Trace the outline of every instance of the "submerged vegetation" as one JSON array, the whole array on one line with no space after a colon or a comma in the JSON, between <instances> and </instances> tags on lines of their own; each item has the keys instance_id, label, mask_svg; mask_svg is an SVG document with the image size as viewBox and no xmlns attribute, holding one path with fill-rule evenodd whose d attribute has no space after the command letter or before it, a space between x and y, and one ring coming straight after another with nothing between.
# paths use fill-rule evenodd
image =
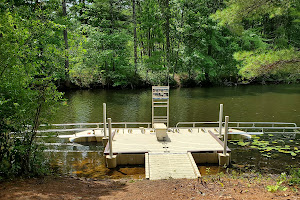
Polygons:
<instances>
[{"instance_id":1,"label":"submerged vegetation","mask_svg":"<svg viewBox=\"0 0 300 200\"><path fill-rule=\"evenodd\" d=\"M276 157L278 153L290 154L289 155L293 158L291 159L296 159L296 157L299 157L300 153L299 147L299 143L290 138L290 136L287 136L280 134L280 136L274 136L273 134L269 134L266 136L254 136L250 141L236 140L231 140L230 143L246 148L259 150L262 156L269 158L274 157ZM293 135L295 134L291 133L289 133ZM281 137L281 139L277 139Z\"/></svg>"}]
</instances>

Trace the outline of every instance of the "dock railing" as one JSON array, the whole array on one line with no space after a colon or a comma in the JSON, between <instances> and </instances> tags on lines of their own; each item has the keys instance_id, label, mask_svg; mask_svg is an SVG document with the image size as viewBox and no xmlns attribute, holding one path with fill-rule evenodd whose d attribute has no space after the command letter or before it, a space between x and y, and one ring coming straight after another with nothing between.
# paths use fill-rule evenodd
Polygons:
<instances>
[{"instance_id":1,"label":"dock railing","mask_svg":"<svg viewBox=\"0 0 300 200\"><path fill-rule=\"evenodd\" d=\"M296 123L274 122L229 122L229 128L242 130L246 132L253 132L276 133L284 133L288 132L293 133L300 133L300 127L297 127ZM39 128L38 133L64 132L83 131L93 129L103 129L103 123L67 123L65 124L44 124L40 125L40 130ZM195 128L199 127L204 128L214 127L215 128L219 127L219 121L215 122L178 122L175 127L175 129L179 128ZM112 122L112 128L138 128L140 127L151 128L151 122ZM222 126L224 127L225 122L222 122Z\"/></svg>"},{"instance_id":2,"label":"dock railing","mask_svg":"<svg viewBox=\"0 0 300 200\"><path fill-rule=\"evenodd\" d=\"M65 124L44 124L40 125L40 129L38 131L39 133L48 132L48 133L53 132L64 132L81 131L93 129L103 129L104 125L104 123L67 123ZM151 126L151 122L112 122L112 128L138 128L144 126L146 127L144 128L150 128Z\"/></svg>"},{"instance_id":3,"label":"dock railing","mask_svg":"<svg viewBox=\"0 0 300 200\"><path fill-rule=\"evenodd\" d=\"M299 126L298 128L296 123L275 122L229 122L229 127L227 128L244 130L245 132L252 131L256 132L260 131L264 133L284 133L288 132L295 133L300 133L300 128ZM176 128L193 128L200 127L202 128L217 127L219 126L219 122L179 122L176 124ZM223 125L226 123L224 122L221 124ZM270 131L273 130L273 132Z\"/></svg>"}]
</instances>

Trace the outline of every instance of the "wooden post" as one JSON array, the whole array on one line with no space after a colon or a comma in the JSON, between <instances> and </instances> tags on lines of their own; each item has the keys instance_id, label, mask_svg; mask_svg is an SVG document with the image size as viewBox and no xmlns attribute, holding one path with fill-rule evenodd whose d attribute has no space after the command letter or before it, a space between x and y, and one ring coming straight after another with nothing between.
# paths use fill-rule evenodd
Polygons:
<instances>
[{"instance_id":1,"label":"wooden post","mask_svg":"<svg viewBox=\"0 0 300 200\"><path fill-rule=\"evenodd\" d=\"M219 119L219 138L221 138L222 130L222 126L223 112L223 104L220 104Z\"/></svg>"},{"instance_id":2,"label":"wooden post","mask_svg":"<svg viewBox=\"0 0 300 200\"><path fill-rule=\"evenodd\" d=\"M115 168L117 165L117 158L116 160L117 155L113 155L112 144L112 133L111 118L106 119L108 120L108 124L109 138L109 155L106 156L106 163L108 168Z\"/></svg>"},{"instance_id":3,"label":"wooden post","mask_svg":"<svg viewBox=\"0 0 300 200\"><path fill-rule=\"evenodd\" d=\"M226 155L227 153L227 146L228 132L228 128L229 116L225 116L225 126L224 141L224 147L223 154Z\"/></svg>"},{"instance_id":4,"label":"wooden post","mask_svg":"<svg viewBox=\"0 0 300 200\"><path fill-rule=\"evenodd\" d=\"M107 132L106 128L107 130L106 122L106 103L103 103L103 121L104 135L105 139L107 137L107 133L106 135Z\"/></svg>"},{"instance_id":5,"label":"wooden post","mask_svg":"<svg viewBox=\"0 0 300 200\"><path fill-rule=\"evenodd\" d=\"M113 158L112 145L112 131L111 122L111 118L108 118L108 122L109 136L109 152L110 158Z\"/></svg>"}]
</instances>

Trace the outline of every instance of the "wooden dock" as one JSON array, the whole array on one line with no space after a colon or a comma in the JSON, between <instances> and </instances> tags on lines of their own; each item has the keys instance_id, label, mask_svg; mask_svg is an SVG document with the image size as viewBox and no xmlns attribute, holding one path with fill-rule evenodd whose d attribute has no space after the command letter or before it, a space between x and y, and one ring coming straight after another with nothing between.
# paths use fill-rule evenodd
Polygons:
<instances>
[{"instance_id":1,"label":"wooden dock","mask_svg":"<svg viewBox=\"0 0 300 200\"><path fill-rule=\"evenodd\" d=\"M224 144L218 137L218 133L217 128L203 128L199 127L189 128L162 128L164 125L151 128L116 128L112 129L111 152L109 142L105 146L104 154L108 168L113 168L119 165L128 165L145 164L145 177L151 180L176 178L197 178L201 176L196 164L207 163L213 163L223 165L228 165L230 161L230 149L226 146L226 155L223 154L224 150ZM85 131L68 136L70 141L75 142L104 141L109 139L104 139L103 129L92 129L94 130ZM240 131L234 130L231 131Z\"/></svg>"},{"instance_id":2,"label":"wooden dock","mask_svg":"<svg viewBox=\"0 0 300 200\"><path fill-rule=\"evenodd\" d=\"M167 179L171 178L175 179L180 178L186 178L191 179L198 178L201 176L196 164L190 152L188 153L146 153L145 158L145 166L146 178L152 180Z\"/></svg>"},{"instance_id":3,"label":"wooden dock","mask_svg":"<svg viewBox=\"0 0 300 200\"><path fill-rule=\"evenodd\" d=\"M140 153L168 153L207 152L223 152L223 143L216 135L214 128L204 128L178 129L178 131L168 132L168 137L163 141L157 140L155 132L150 128L145 130L143 135L139 129L117 129L114 135L112 143L113 154ZM108 146L107 146L104 153L108 155L109 151ZM231 149L227 149L229 153Z\"/></svg>"},{"instance_id":4,"label":"wooden dock","mask_svg":"<svg viewBox=\"0 0 300 200\"><path fill-rule=\"evenodd\" d=\"M223 142L215 135L217 134L215 128L204 128L174 129L166 133L168 137L163 140L158 140L155 132L150 127L142 131L139 129L115 129L114 131L112 143L112 150L116 164L117 165L145 164L145 168L146 178L152 180L174 178L197 178L201 176L196 164L197 163L225 163L220 158L224 149ZM104 153L108 159L109 157L109 144L107 144ZM225 162L228 163L230 154L227 154L227 159ZM227 146L227 152L230 153L230 150Z\"/></svg>"}]
</instances>

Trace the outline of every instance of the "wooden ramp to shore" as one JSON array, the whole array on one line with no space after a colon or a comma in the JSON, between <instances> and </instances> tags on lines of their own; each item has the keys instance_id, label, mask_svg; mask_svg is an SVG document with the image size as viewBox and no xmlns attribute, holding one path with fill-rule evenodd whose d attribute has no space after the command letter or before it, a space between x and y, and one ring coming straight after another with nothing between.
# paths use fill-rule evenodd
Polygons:
<instances>
[{"instance_id":1,"label":"wooden ramp to shore","mask_svg":"<svg viewBox=\"0 0 300 200\"><path fill-rule=\"evenodd\" d=\"M186 178L191 179L198 178L201 176L196 164L191 153L190 152L186 153L145 153L145 168L146 178L152 180L167 179L172 178L177 179L182 178Z\"/></svg>"}]
</instances>

